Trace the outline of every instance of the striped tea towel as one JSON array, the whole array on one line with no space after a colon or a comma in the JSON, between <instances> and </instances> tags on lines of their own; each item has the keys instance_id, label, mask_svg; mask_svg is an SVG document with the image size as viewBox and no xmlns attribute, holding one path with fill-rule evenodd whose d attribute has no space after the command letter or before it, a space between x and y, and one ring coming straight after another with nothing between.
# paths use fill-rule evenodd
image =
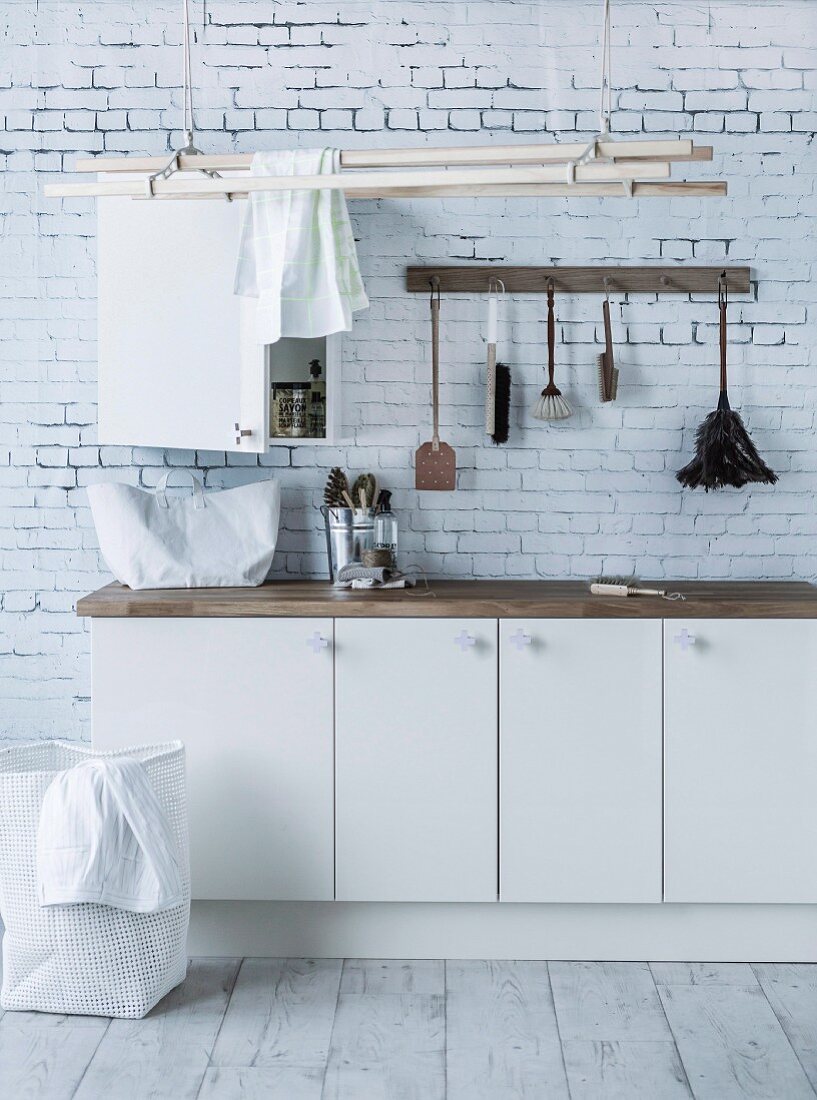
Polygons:
<instances>
[{"instance_id":1,"label":"striped tea towel","mask_svg":"<svg viewBox=\"0 0 817 1100\"><path fill-rule=\"evenodd\" d=\"M274 343L282 337L317 337L351 329L352 313L369 305L360 275L355 245L344 194L340 191L284 191L250 193L242 225L234 293L258 298L257 333L259 343ZM255 153L250 171L253 176L317 175L339 171L339 150L328 149L307 149Z\"/></svg>"}]
</instances>

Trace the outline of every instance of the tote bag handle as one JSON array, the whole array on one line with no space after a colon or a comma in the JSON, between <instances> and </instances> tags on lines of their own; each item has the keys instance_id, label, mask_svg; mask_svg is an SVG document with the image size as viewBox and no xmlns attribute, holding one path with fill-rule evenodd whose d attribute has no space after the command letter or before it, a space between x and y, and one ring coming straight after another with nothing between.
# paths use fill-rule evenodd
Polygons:
<instances>
[{"instance_id":1,"label":"tote bag handle","mask_svg":"<svg viewBox=\"0 0 817 1100\"><path fill-rule=\"evenodd\" d=\"M192 483L194 506L195 509L201 509L205 507L205 497L202 483L200 479L189 471L180 470L178 471L169 471L162 476L157 485L155 491L155 496L160 507L165 508L169 507L166 494L169 479L172 473L178 472L187 477L189 477Z\"/></svg>"}]
</instances>

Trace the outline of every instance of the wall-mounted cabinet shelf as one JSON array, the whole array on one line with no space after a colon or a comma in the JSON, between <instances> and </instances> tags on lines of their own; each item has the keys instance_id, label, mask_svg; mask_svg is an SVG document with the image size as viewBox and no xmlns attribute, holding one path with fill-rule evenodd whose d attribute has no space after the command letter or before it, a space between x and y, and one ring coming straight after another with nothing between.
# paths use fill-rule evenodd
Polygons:
<instances>
[{"instance_id":1,"label":"wall-mounted cabinet shelf","mask_svg":"<svg viewBox=\"0 0 817 1100\"><path fill-rule=\"evenodd\" d=\"M103 444L264 453L269 447L336 444L342 441L341 337L337 335L313 340L286 339L265 347L255 341L255 300L234 295L233 285L242 209L239 204L186 201L163 204L105 198L98 203L98 314L99 442ZM326 398L322 429L312 416L311 391L306 391L308 429L319 436L277 438L273 433L272 386L286 383L311 384L310 364L319 361Z\"/></svg>"}]
</instances>

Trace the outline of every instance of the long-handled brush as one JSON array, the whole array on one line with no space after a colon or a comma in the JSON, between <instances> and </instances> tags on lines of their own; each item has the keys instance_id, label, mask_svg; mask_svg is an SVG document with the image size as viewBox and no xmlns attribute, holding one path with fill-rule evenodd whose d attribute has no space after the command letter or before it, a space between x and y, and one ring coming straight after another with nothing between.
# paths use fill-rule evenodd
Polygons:
<instances>
[{"instance_id":1,"label":"long-handled brush","mask_svg":"<svg viewBox=\"0 0 817 1100\"><path fill-rule=\"evenodd\" d=\"M610 312L609 295L607 289L607 279L605 279L605 299L603 305L603 316L605 340L605 351L597 356L597 369L600 400L604 403L616 400L617 395L619 371L615 365L614 358Z\"/></svg>"},{"instance_id":2,"label":"long-handled brush","mask_svg":"<svg viewBox=\"0 0 817 1100\"><path fill-rule=\"evenodd\" d=\"M563 419L572 415L572 409L554 383L555 357L555 327L554 304L554 284L553 279L549 279L547 285L548 318L547 322L548 344L548 369L549 381L533 409L533 416L538 419L547 421Z\"/></svg>"},{"instance_id":3,"label":"long-handled brush","mask_svg":"<svg viewBox=\"0 0 817 1100\"><path fill-rule=\"evenodd\" d=\"M718 287L720 330L720 394L717 409L708 415L697 430L695 457L675 475L682 485L689 488L703 486L706 491L726 486L741 487L749 483L776 484L778 477L761 459L738 413L730 408L727 392L727 305L728 291L725 270L720 277Z\"/></svg>"},{"instance_id":4,"label":"long-handled brush","mask_svg":"<svg viewBox=\"0 0 817 1100\"><path fill-rule=\"evenodd\" d=\"M485 416L485 430L495 444L505 444L509 437L510 399L511 377L509 367L496 361L496 352L498 325L498 311L497 288L504 293L505 287L500 279L491 276L489 281L488 298L488 311L486 339L487 347Z\"/></svg>"}]
</instances>

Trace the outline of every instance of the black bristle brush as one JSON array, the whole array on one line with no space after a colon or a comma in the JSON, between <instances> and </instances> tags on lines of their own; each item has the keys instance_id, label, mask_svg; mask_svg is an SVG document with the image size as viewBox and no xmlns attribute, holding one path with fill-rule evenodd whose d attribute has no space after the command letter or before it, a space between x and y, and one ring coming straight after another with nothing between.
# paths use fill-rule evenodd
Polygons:
<instances>
[{"instance_id":1,"label":"black bristle brush","mask_svg":"<svg viewBox=\"0 0 817 1100\"><path fill-rule=\"evenodd\" d=\"M776 484L778 477L761 459L738 413L730 408L727 392L727 282L725 270L719 278L718 293L720 332L720 394L717 409L708 415L696 431L696 456L675 476L682 485L689 488L703 486L706 491L727 486L740 488L749 483Z\"/></svg>"},{"instance_id":2,"label":"black bristle brush","mask_svg":"<svg viewBox=\"0 0 817 1100\"><path fill-rule=\"evenodd\" d=\"M494 402L494 429L490 437L495 445L507 443L509 436L510 405L511 393L511 374L510 369L506 364L497 363L495 369Z\"/></svg>"}]
</instances>

